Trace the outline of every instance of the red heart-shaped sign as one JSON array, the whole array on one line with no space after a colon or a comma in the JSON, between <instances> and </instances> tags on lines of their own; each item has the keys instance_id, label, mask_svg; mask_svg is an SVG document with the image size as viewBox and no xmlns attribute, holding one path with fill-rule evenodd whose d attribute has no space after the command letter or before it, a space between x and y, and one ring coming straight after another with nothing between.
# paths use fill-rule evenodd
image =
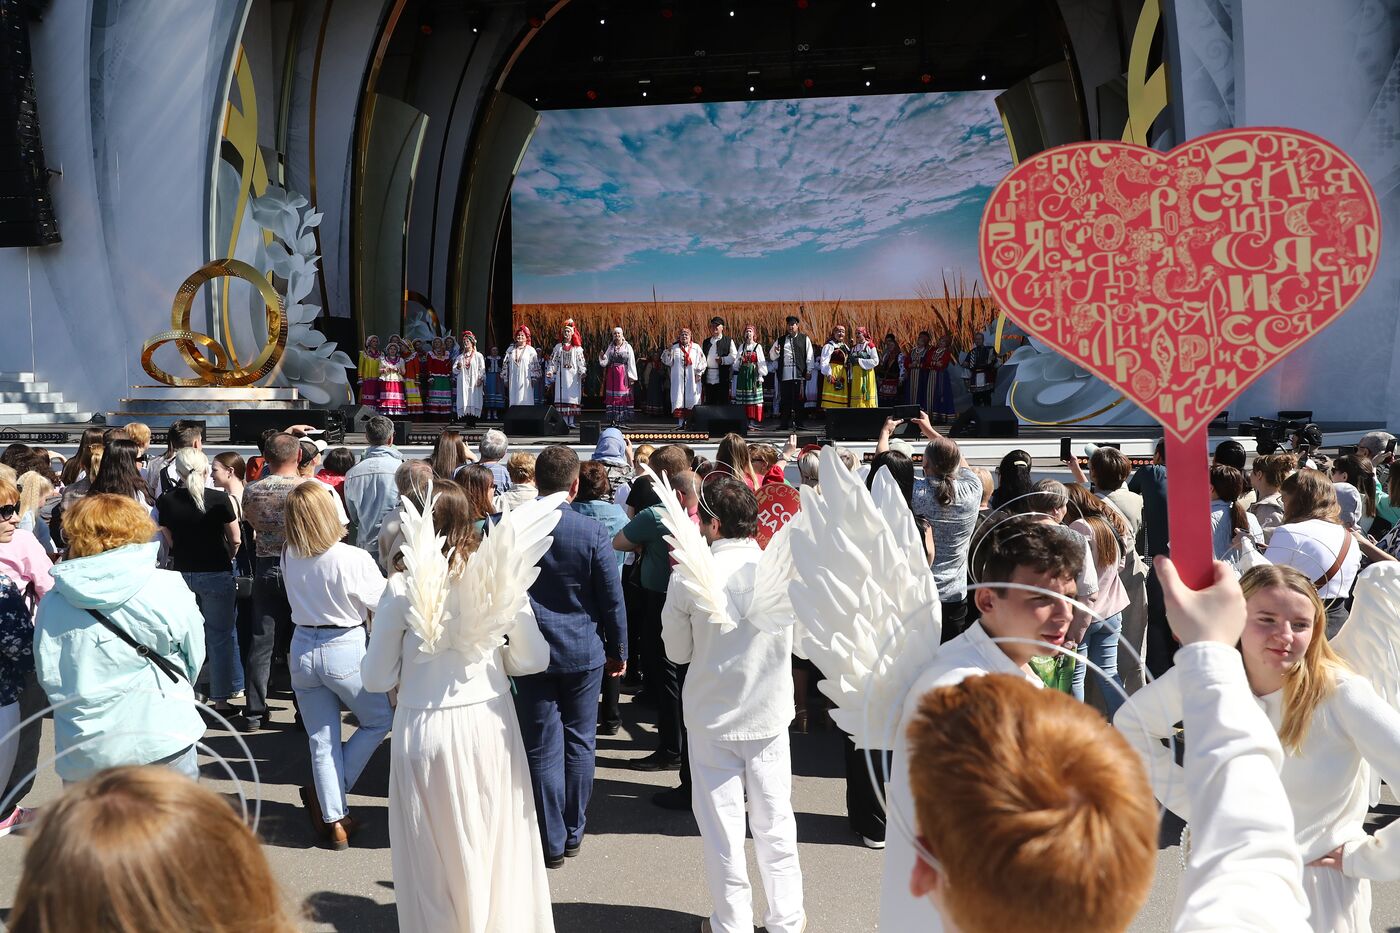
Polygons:
<instances>
[{"instance_id":1,"label":"red heart-shaped sign","mask_svg":"<svg viewBox=\"0 0 1400 933\"><path fill-rule=\"evenodd\" d=\"M981 266L990 292L1008 316L1035 337L1119 389L1182 441L1194 435L1265 370L1338 317L1363 290L1380 260L1380 215L1375 195L1359 167L1341 150L1317 136L1286 128L1245 128L1207 134L1165 153L1119 142L1076 143L1041 152L1021 163L996 187L984 211L980 240Z\"/></svg>"}]
</instances>

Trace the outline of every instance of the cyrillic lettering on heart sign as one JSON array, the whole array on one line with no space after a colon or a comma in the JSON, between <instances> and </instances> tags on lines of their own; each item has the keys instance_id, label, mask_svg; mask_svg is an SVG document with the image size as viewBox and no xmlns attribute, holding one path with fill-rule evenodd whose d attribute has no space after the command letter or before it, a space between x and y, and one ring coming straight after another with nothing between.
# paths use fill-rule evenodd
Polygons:
<instances>
[{"instance_id":1,"label":"cyrillic lettering on heart sign","mask_svg":"<svg viewBox=\"0 0 1400 933\"><path fill-rule=\"evenodd\" d=\"M987 288L1004 312L1030 334L1114 386L1163 425L1168 438L1193 449L1205 447L1204 426L1262 373L1341 315L1365 288L1379 263L1381 228L1377 198L1360 168L1342 150L1315 135L1287 128L1239 128L1207 134L1166 152L1118 142L1075 143L1041 152L1025 160L996 187L985 208L980 235L980 259Z\"/></svg>"}]
</instances>

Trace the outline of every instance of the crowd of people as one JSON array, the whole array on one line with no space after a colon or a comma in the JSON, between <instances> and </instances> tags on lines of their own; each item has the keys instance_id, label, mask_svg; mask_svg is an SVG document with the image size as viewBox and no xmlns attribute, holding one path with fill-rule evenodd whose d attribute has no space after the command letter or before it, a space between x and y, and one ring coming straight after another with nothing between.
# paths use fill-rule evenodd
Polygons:
<instances>
[{"instance_id":1,"label":"crowd of people","mask_svg":"<svg viewBox=\"0 0 1400 933\"><path fill-rule=\"evenodd\" d=\"M713 908L700 929L748 933L755 921L744 855L745 827L753 834L770 933L797 933L806 927L789 738L837 718L821 679L839 676L803 650L803 627L764 560L798 560L758 541L764 487L800 484L804 510L852 490L927 582L942 646L908 691L894 748L846 740L847 811L853 839L884 852L881 930L1125 930L1151 887L1159 824L1153 795L1192 826L1175 929L1370 930L1369 880L1400 876L1389 829L1365 833L1373 776L1400 780L1400 713L1330 644L1400 581L1400 511L1391 435L1374 431L1330 461L1311 425L1285 451L1252 458L1233 440L1217 445L1210 468L1216 582L1200 593L1182 587L1170 559L1165 452L1139 468L1112 446L1054 465L1070 482L1038 478L1030 453L1012 449L992 472L977 468L924 410L910 422L925 439L918 451L887 420L868 464L851 449L777 449L727 435L711 461L684 444L633 447L618 428L607 428L587 461L563 444L529 454L492 429L473 448L449 428L424 460L397 449L389 417L370 418L361 456L301 428L265 434L257 458L207 453L198 426L176 423L158 450L144 425L88 430L72 458L15 443L0 454L0 834L34 832L10 926L20 930L89 929L99 909L137 929L290 929L256 840L224 802L197 787L199 742L210 727L257 734L267 722L271 683L285 676L307 744L302 804L319 845L345 850L360 828L347 800L376 747L390 740L389 824L397 910L402 930L553 930L548 875L584 850L598 736L618 733L624 693L655 723L654 749L628 766L677 776L651 803L695 814ZM776 366L789 414L807 366L877 395L883 356L862 331L841 356L815 349L790 318L788 334L766 349L724 337L721 323L702 349L677 341L694 371L691 402L753 382L705 364ZM402 398L394 340L371 378L380 402ZM25 805L43 760L67 788L57 803ZM581 377L582 350L566 325L553 378ZM520 363L481 367L467 363L513 401ZM237 907L196 890L235 865ZM54 754L41 749L39 713L52 709ZM1161 745L1185 723L1185 757ZM899 377L938 382L928 366Z\"/></svg>"},{"instance_id":2,"label":"crowd of people","mask_svg":"<svg viewBox=\"0 0 1400 933\"><path fill-rule=\"evenodd\" d=\"M498 420L511 405L553 404L569 427L574 427L585 395L601 400L608 423L623 424L639 413L672 417L681 425L697 405L732 404L744 406L750 429L762 425L766 411L787 429L801 427L809 411L908 404L930 412L936 423L956 416L954 377L961 379L974 404L990 404L1002 359L979 332L961 358L953 350L951 337L922 330L912 345L903 348L891 332L878 345L866 327L836 325L820 347L803 332L801 317L790 315L784 332L768 340L750 323L733 337L724 318L717 316L709 321L709 336L696 343L690 328L681 328L672 343L646 356L637 353L620 326L613 328L609 342L595 355L585 354L575 320L563 321L558 340L548 349L535 347L529 326L519 326L504 354L495 345L483 356L473 333L409 342L394 334L382 350L377 336L368 337L359 359L359 401L383 414L434 421Z\"/></svg>"}]
</instances>

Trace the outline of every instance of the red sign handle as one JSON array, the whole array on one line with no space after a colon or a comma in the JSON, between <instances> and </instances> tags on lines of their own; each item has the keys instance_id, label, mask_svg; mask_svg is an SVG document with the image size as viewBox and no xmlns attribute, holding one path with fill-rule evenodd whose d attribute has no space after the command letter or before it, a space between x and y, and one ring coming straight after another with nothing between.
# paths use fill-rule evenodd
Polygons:
<instances>
[{"instance_id":1,"label":"red sign handle","mask_svg":"<svg viewBox=\"0 0 1400 933\"><path fill-rule=\"evenodd\" d=\"M1166 440L1167 462L1169 466L1168 513L1171 557L1183 582L1194 590L1204 589L1214 581L1213 544L1210 516L1211 489L1209 481L1209 460L1206 431L1198 430L1183 441L1168 433Z\"/></svg>"}]
</instances>

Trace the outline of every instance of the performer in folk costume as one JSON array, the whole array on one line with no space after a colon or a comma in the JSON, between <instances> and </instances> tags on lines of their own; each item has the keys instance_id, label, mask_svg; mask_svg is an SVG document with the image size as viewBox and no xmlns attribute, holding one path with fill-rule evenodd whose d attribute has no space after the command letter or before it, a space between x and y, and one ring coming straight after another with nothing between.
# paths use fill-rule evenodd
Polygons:
<instances>
[{"instance_id":1,"label":"performer in folk costume","mask_svg":"<svg viewBox=\"0 0 1400 933\"><path fill-rule=\"evenodd\" d=\"M484 407L487 420L497 420L505 406L504 395L503 360L498 347L492 346L489 353L485 358Z\"/></svg>"},{"instance_id":2,"label":"performer in folk costume","mask_svg":"<svg viewBox=\"0 0 1400 933\"><path fill-rule=\"evenodd\" d=\"M608 420L615 423L629 421L633 415L634 397L634 386L638 380L638 373L636 356L621 327L613 327L611 343L600 353L599 362L604 370L604 400Z\"/></svg>"},{"instance_id":3,"label":"performer in folk costume","mask_svg":"<svg viewBox=\"0 0 1400 933\"><path fill-rule=\"evenodd\" d=\"M458 389L458 377L456 363L462 352L456 338L449 334L444 337L445 348L448 354L452 386L452 396L454 400L454 407Z\"/></svg>"},{"instance_id":4,"label":"performer in folk costume","mask_svg":"<svg viewBox=\"0 0 1400 933\"><path fill-rule=\"evenodd\" d=\"M648 358L646 368L645 407L647 413L653 415L664 415L670 408L669 368L662 361L663 351L653 351Z\"/></svg>"},{"instance_id":5,"label":"performer in folk costume","mask_svg":"<svg viewBox=\"0 0 1400 933\"><path fill-rule=\"evenodd\" d=\"M763 419L764 385L768 371L767 354L764 347L757 342L757 329L751 324L744 327L742 342L736 348L737 366L735 370L734 402L745 406L750 429L761 425Z\"/></svg>"},{"instance_id":6,"label":"performer in folk costume","mask_svg":"<svg viewBox=\"0 0 1400 933\"><path fill-rule=\"evenodd\" d=\"M907 393L905 400L907 404L916 405L923 409L927 409L931 395L935 349L932 344L930 331L920 331L917 337L916 343L905 356L905 368L907 375Z\"/></svg>"},{"instance_id":7,"label":"performer in folk costume","mask_svg":"<svg viewBox=\"0 0 1400 933\"><path fill-rule=\"evenodd\" d=\"M411 344L406 344L406 350L404 360L404 372L403 377L406 409L409 416L422 415L424 411L421 375L424 367L417 348Z\"/></svg>"},{"instance_id":8,"label":"performer in folk costume","mask_svg":"<svg viewBox=\"0 0 1400 933\"><path fill-rule=\"evenodd\" d=\"M1326 635L1326 610L1311 581L1293 568L1270 565L1250 569L1240 580L1250 619L1238 645L1248 683L1283 744L1282 784L1292 812L1298 849L1305 866L1301 882L1311 904L1310 925L1318 933L1358 933L1372 930L1370 880L1391 880L1400 875L1400 825L1392 824L1369 836L1364 828L1373 799L1376 775L1394 787L1400 780L1400 712L1395 707L1395 686L1400 676L1395 660L1400 643L1400 562L1375 563L1357 578L1351 617L1333 641ZM1145 757L1158 799L1189 824L1201 817L1188 798L1189 782L1158 739L1172 735L1182 718L1188 686L1175 668L1135 692L1113 720L1125 739Z\"/></svg>"},{"instance_id":9,"label":"performer in folk costume","mask_svg":"<svg viewBox=\"0 0 1400 933\"><path fill-rule=\"evenodd\" d=\"M446 420L453 414L452 369L451 359L446 349L445 341L441 338L434 338L427 362L428 384L427 412L434 420Z\"/></svg>"},{"instance_id":10,"label":"performer in folk costume","mask_svg":"<svg viewBox=\"0 0 1400 933\"><path fill-rule=\"evenodd\" d=\"M379 364L379 391L378 412L387 416L401 416L407 413L405 394L405 377L406 365L400 356L399 344L391 339Z\"/></svg>"},{"instance_id":11,"label":"performer in folk costume","mask_svg":"<svg viewBox=\"0 0 1400 933\"><path fill-rule=\"evenodd\" d=\"M457 378L457 389L455 399L455 410L458 417L474 422L481 417L486 383L486 362L481 353L477 351L475 335L470 331L463 331L462 349L454 365L454 371Z\"/></svg>"},{"instance_id":12,"label":"performer in folk costume","mask_svg":"<svg viewBox=\"0 0 1400 933\"><path fill-rule=\"evenodd\" d=\"M799 933L806 925L791 791L792 775L788 727L794 717L791 658L794 619L785 589L774 584L790 572L791 562L783 545L762 550L757 542L758 508L754 493L743 482L724 476L706 483L699 507L701 526L697 529L667 482L652 475L663 506L662 520L673 539L675 560L662 613L662 637L667 657L676 664L690 664L681 695L691 773L691 804L701 833L706 873L714 908L700 929L717 933L750 933L754 924L744 845L746 819L752 831L767 902L763 928L774 933Z\"/></svg>"},{"instance_id":13,"label":"performer in folk costume","mask_svg":"<svg viewBox=\"0 0 1400 933\"><path fill-rule=\"evenodd\" d=\"M359 354L358 371L361 404L373 408L378 406L380 390L380 380L379 375L381 356L378 336L371 335L366 338L364 350Z\"/></svg>"},{"instance_id":14,"label":"performer in folk costume","mask_svg":"<svg viewBox=\"0 0 1400 933\"><path fill-rule=\"evenodd\" d=\"M546 370L546 384L552 388L552 400L568 427L574 427L581 400L583 380L586 372L586 360L574 319L569 319L563 322L560 341L553 347Z\"/></svg>"},{"instance_id":15,"label":"performer in folk costume","mask_svg":"<svg viewBox=\"0 0 1400 933\"><path fill-rule=\"evenodd\" d=\"M804 389L809 375L816 370L816 358L812 342L805 334L800 333L800 318L790 314L786 319L786 332L773 343L769 353L779 385L778 391L782 422L781 427L785 430L802 429L804 421Z\"/></svg>"},{"instance_id":16,"label":"performer in folk costume","mask_svg":"<svg viewBox=\"0 0 1400 933\"><path fill-rule=\"evenodd\" d=\"M974 337L974 346L963 357L962 365L967 370L966 381L974 405L990 405L996 382L996 370L1000 362L994 348L986 346L986 339L984 333L978 332Z\"/></svg>"},{"instance_id":17,"label":"performer in folk costume","mask_svg":"<svg viewBox=\"0 0 1400 933\"><path fill-rule=\"evenodd\" d=\"M526 595L539 573L537 563L548 549L564 495L558 494L506 509L489 536L480 537L464 516L468 510L464 495L458 488L435 495L429 486L421 515L406 496L401 507L404 545L377 615L360 674L368 690L399 690L391 744L389 826L399 928L407 933L502 930L553 933L552 909L527 759L508 678L542 672L551 655Z\"/></svg>"},{"instance_id":18,"label":"performer in folk costume","mask_svg":"<svg viewBox=\"0 0 1400 933\"><path fill-rule=\"evenodd\" d=\"M821 407L826 409L849 408L851 403L850 384L849 385L850 347L846 341L846 328L842 325L836 325L832 330L830 339L823 347L819 365L821 376Z\"/></svg>"},{"instance_id":19,"label":"performer in folk costume","mask_svg":"<svg viewBox=\"0 0 1400 933\"><path fill-rule=\"evenodd\" d=\"M691 411L700 402L702 381L705 373L705 357L700 347L692 342L690 328L682 328L679 333L678 340L662 353L662 365L670 370L670 406L678 426L683 426Z\"/></svg>"},{"instance_id":20,"label":"performer in folk costume","mask_svg":"<svg viewBox=\"0 0 1400 933\"><path fill-rule=\"evenodd\" d=\"M521 325L516 332L513 345L508 348L504 361L504 378L506 394L506 401L508 406L535 404L534 382L541 369L537 352L530 343L531 332L527 326Z\"/></svg>"},{"instance_id":21,"label":"performer in folk costume","mask_svg":"<svg viewBox=\"0 0 1400 933\"><path fill-rule=\"evenodd\" d=\"M877 406L877 379L874 371L878 363L878 352L866 328L860 326L857 330L857 341L851 351L849 366L850 394L850 408L872 408Z\"/></svg>"},{"instance_id":22,"label":"performer in folk costume","mask_svg":"<svg viewBox=\"0 0 1400 933\"><path fill-rule=\"evenodd\" d=\"M887 333L876 370L877 388L880 407L889 407L899 404L900 394L906 374L904 355L901 353L897 339L893 333Z\"/></svg>"},{"instance_id":23,"label":"performer in folk costume","mask_svg":"<svg viewBox=\"0 0 1400 933\"><path fill-rule=\"evenodd\" d=\"M737 358L734 341L725 332L726 323L722 317L711 318L711 336L704 340L701 347L705 360L705 375L704 398L705 404L728 404L733 368Z\"/></svg>"},{"instance_id":24,"label":"performer in folk costume","mask_svg":"<svg viewBox=\"0 0 1400 933\"><path fill-rule=\"evenodd\" d=\"M950 421L956 414L955 399L951 369L956 363L956 359L951 349L951 340L947 335L939 336L932 358L932 395L925 408L937 421Z\"/></svg>"}]
</instances>

